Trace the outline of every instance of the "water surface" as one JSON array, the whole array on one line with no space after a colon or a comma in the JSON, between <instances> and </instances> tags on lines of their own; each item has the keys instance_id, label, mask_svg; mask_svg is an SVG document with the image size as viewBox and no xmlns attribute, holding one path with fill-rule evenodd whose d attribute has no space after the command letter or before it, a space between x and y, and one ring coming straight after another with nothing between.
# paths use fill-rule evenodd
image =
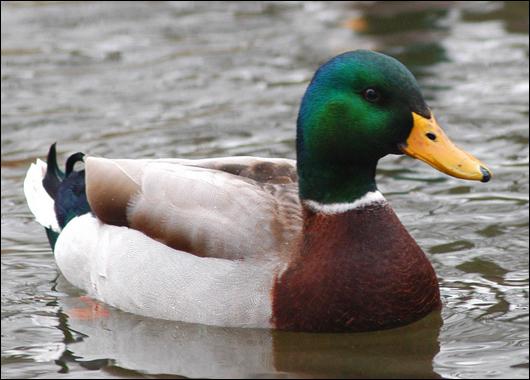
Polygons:
<instances>
[{"instance_id":1,"label":"water surface","mask_svg":"<svg viewBox=\"0 0 530 380\"><path fill-rule=\"evenodd\" d=\"M151 376L222 377L309 377L528 378L528 4L524 2L375 2L183 3L2 2L1 98L2 280L2 377L95 377L118 378ZM444 310L405 328L363 334L307 334L212 327L156 320L128 314L93 301L67 283L56 268L42 228L33 221L22 192L22 182L29 163L45 155L50 144L57 140L61 160L77 150L110 157L209 157L231 155L253 155L295 158L294 129L298 103L316 67L334 54L358 48L380 50L401 59L417 75L430 106L453 140L488 164L496 176L488 185L450 178L408 157L391 156L380 161L378 185L432 262L440 279Z\"/></svg>"}]
</instances>

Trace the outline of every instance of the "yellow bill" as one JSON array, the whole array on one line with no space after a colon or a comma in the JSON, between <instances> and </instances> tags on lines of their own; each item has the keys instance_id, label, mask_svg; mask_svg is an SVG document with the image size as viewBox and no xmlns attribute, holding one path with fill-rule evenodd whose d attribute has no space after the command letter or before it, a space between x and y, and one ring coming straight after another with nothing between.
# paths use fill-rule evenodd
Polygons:
<instances>
[{"instance_id":1,"label":"yellow bill","mask_svg":"<svg viewBox=\"0 0 530 380\"><path fill-rule=\"evenodd\" d=\"M412 157L423 161L440 171L452 176L459 178L471 180L478 180L482 182L487 182L492 178L492 173L483 163L473 156L454 145L438 124L433 115L428 119L413 112L413 127L405 143L400 146L402 152Z\"/></svg>"}]
</instances>

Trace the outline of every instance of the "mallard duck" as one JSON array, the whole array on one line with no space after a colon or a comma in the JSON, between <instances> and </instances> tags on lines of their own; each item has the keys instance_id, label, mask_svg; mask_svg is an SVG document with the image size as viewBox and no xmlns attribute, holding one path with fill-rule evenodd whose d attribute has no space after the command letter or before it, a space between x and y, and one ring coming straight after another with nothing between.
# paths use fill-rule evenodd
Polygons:
<instances>
[{"instance_id":1,"label":"mallard duck","mask_svg":"<svg viewBox=\"0 0 530 380\"><path fill-rule=\"evenodd\" d=\"M405 66L393 58L380 53L360 50L337 55L318 68L302 99L297 121L297 161L279 158L233 157L194 160L178 159L109 159L76 154L68 158L64 173L57 165L54 145L50 148L47 164L39 160L29 168L24 185L28 206L48 233L58 267L66 279L95 298L123 310L150 317L221 326L270 328L311 332L362 331L391 328L417 321L441 306L437 277L429 261L377 188L375 177L378 160L388 154L405 154L424 161L440 171L459 178L487 182L492 174L483 163L455 146L443 132L423 98L415 78ZM74 170L77 161L84 161L84 170Z\"/></svg>"}]
</instances>

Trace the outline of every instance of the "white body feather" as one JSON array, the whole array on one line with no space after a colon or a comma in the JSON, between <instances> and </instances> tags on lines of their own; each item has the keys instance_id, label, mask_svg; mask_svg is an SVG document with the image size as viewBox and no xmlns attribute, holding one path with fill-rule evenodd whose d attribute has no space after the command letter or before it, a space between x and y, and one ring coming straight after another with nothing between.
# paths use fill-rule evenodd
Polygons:
<instances>
[{"instance_id":1,"label":"white body feather","mask_svg":"<svg viewBox=\"0 0 530 380\"><path fill-rule=\"evenodd\" d=\"M189 253L173 249L133 229L104 224L91 214L85 214L70 221L61 232L55 246L55 256L58 267L67 280L93 297L125 311L151 317L212 325L236 327L271 327L271 291L279 263L269 260L234 260L196 256ZM46 163L39 160L30 166L24 182L24 189L29 207L39 223L59 231L52 200L43 187L42 180L46 171Z\"/></svg>"},{"instance_id":2,"label":"white body feather","mask_svg":"<svg viewBox=\"0 0 530 380\"><path fill-rule=\"evenodd\" d=\"M89 214L71 220L61 233L55 248L56 262L64 276L75 286L85 290L93 297L128 312L157 318L224 326L243 327L270 327L271 309L270 291L273 280L273 271L251 262L199 257L169 248L137 231L124 227L105 225Z\"/></svg>"}]
</instances>

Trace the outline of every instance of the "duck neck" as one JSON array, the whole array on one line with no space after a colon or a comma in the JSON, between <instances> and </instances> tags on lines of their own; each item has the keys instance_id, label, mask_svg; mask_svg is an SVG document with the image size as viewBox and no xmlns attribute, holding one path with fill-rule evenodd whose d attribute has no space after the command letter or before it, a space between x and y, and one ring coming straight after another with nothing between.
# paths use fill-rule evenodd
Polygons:
<instances>
[{"instance_id":1,"label":"duck neck","mask_svg":"<svg viewBox=\"0 0 530 380\"><path fill-rule=\"evenodd\" d=\"M323 204L348 203L354 202L364 197L369 193L377 191L375 176L377 161L356 163L342 163L316 162L310 159L299 159L298 165L299 179L299 186L300 196L302 200L307 200Z\"/></svg>"}]
</instances>

